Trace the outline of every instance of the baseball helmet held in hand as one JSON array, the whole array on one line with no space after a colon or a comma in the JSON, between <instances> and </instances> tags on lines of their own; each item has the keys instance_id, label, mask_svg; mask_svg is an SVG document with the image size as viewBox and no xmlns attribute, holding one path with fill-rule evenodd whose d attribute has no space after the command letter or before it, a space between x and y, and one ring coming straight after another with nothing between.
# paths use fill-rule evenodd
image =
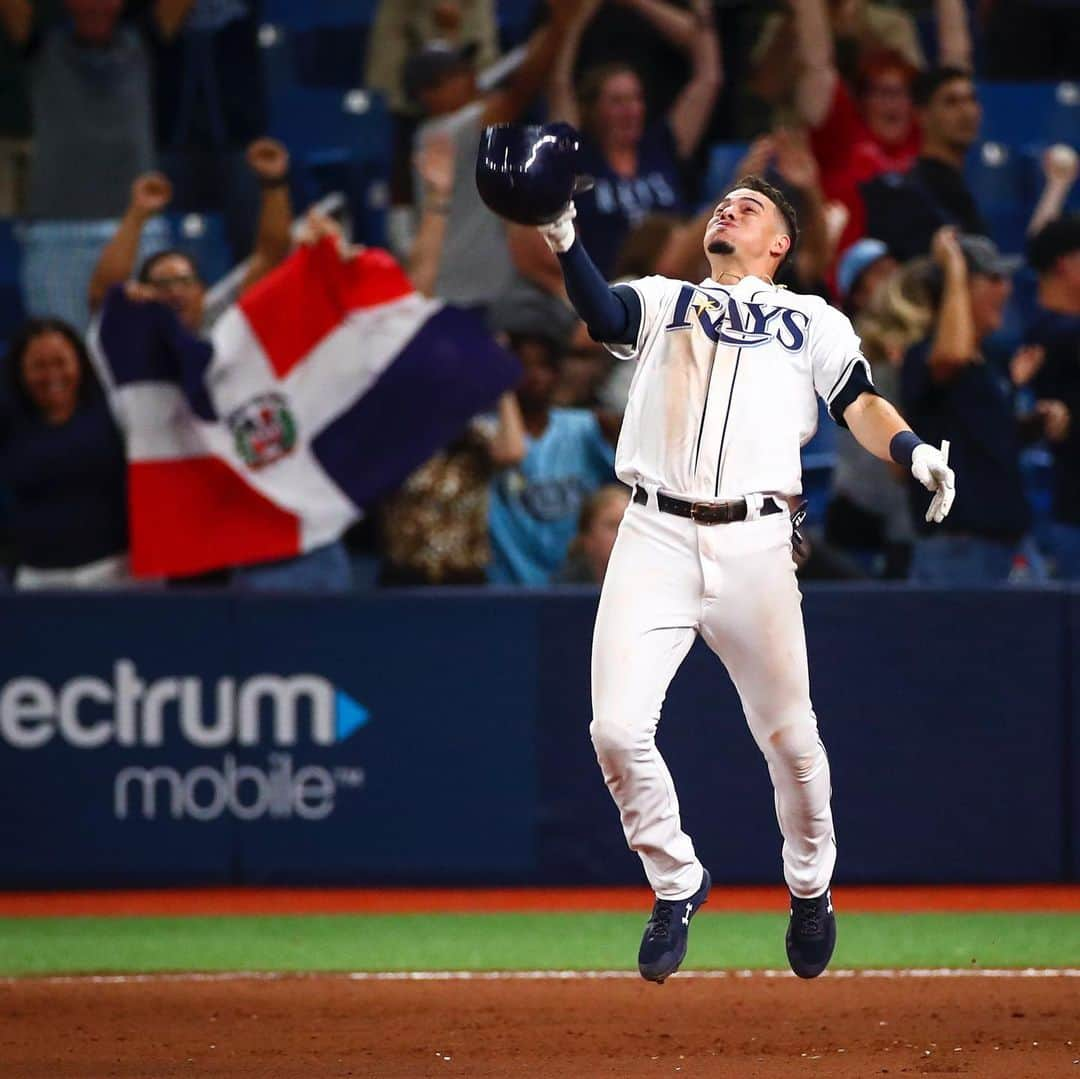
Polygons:
<instances>
[{"instance_id":1,"label":"baseball helmet held in hand","mask_svg":"<svg viewBox=\"0 0 1080 1079\"><path fill-rule=\"evenodd\" d=\"M499 216L522 225L545 225L557 219L576 193L592 186L591 179L578 174L580 136L574 128L563 122L541 125L501 124L485 128L480 139L476 169L477 188L485 204Z\"/></svg>"}]
</instances>

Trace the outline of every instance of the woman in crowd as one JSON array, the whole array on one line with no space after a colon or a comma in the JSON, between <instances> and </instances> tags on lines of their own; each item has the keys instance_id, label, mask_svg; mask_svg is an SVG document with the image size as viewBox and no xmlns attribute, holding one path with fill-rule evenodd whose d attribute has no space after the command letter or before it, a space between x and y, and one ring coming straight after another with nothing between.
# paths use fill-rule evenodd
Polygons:
<instances>
[{"instance_id":1,"label":"woman in crowd","mask_svg":"<svg viewBox=\"0 0 1080 1079\"><path fill-rule=\"evenodd\" d=\"M575 95L572 74L581 36L600 4L585 2L565 40L552 75L549 97L552 118L569 122L583 132L582 171L595 178L595 187L575 197L578 228L600 271L610 278L627 233L654 210L679 213L687 209L680 172L699 145L721 85L720 52L709 0L693 0L690 13L660 1L635 5L663 36L687 52L691 67L690 77L666 116L649 121L640 76L626 64L605 64L586 72Z\"/></svg>"},{"instance_id":2,"label":"woman in crowd","mask_svg":"<svg viewBox=\"0 0 1080 1079\"><path fill-rule=\"evenodd\" d=\"M129 583L125 449L103 393L93 373L84 344L72 326L55 319L35 319L26 323L13 339L6 361L5 398L0 416L0 474L11 496L10 511L16 589L52 588L116 587Z\"/></svg>"}]
</instances>

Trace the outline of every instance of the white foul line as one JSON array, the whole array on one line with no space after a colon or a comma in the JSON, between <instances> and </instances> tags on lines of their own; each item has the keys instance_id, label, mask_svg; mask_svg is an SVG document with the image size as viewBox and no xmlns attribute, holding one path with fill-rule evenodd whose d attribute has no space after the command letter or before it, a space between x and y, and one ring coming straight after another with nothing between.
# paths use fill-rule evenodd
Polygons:
<instances>
[{"instance_id":1,"label":"white foul line","mask_svg":"<svg viewBox=\"0 0 1080 1079\"><path fill-rule=\"evenodd\" d=\"M528 971L404 971L316 972L255 971L215 972L166 972L154 973L21 976L0 976L0 985L41 984L104 984L202 983L327 978L366 982L530 981L613 980L639 980L637 971L619 970L532 970ZM901 969L841 969L826 971L822 977L831 979L992 978L1005 979L1080 978L1080 968L905 968ZM679 980L712 979L795 978L790 970L686 970L678 973Z\"/></svg>"}]
</instances>

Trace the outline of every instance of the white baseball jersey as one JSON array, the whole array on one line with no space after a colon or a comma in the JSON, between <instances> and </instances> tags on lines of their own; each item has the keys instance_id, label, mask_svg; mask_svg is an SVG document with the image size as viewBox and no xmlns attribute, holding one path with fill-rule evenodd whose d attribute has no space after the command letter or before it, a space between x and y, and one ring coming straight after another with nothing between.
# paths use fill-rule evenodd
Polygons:
<instances>
[{"instance_id":1,"label":"white baseball jersey","mask_svg":"<svg viewBox=\"0 0 1080 1079\"><path fill-rule=\"evenodd\" d=\"M755 492L795 495L801 492L800 450L818 426L815 391L830 405L860 364L869 381L870 369L849 319L819 297L796 294L752 276L724 286L709 278L697 285L657 275L630 282L641 300L642 318L636 345L607 345L619 359L638 359L616 454L616 473L626 484L638 483L698 499L733 499Z\"/></svg>"}]
</instances>

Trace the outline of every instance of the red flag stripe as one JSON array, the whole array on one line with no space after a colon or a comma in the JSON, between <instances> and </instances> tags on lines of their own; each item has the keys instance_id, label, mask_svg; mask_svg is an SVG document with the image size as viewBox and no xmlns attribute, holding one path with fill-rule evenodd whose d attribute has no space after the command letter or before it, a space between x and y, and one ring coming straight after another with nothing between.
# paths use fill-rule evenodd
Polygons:
<instances>
[{"instance_id":1,"label":"red flag stripe","mask_svg":"<svg viewBox=\"0 0 1080 1079\"><path fill-rule=\"evenodd\" d=\"M283 378L353 311L377 306L410 295L414 290L403 270L387 252L376 249L364 249L346 262L341 259L332 241L327 238L314 246L302 248L277 270L244 294L238 303L278 378ZM288 304L281 303L283 293L289 296Z\"/></svg>"},{"instance_id":2,"label":"red flag stripe","mask_svg":"<svg viewBox=\"0 0 1080 1079\"><path fill-rule=\"evenodd\" d=\"M283 559L301 554L301 527L299 518L265 498L218 458L208 456L169 460L133 462L129 465L129 497L131 508L131 557L133 573L138 577L188 576L227 566Z\"/></svg>"}]
</instances>

